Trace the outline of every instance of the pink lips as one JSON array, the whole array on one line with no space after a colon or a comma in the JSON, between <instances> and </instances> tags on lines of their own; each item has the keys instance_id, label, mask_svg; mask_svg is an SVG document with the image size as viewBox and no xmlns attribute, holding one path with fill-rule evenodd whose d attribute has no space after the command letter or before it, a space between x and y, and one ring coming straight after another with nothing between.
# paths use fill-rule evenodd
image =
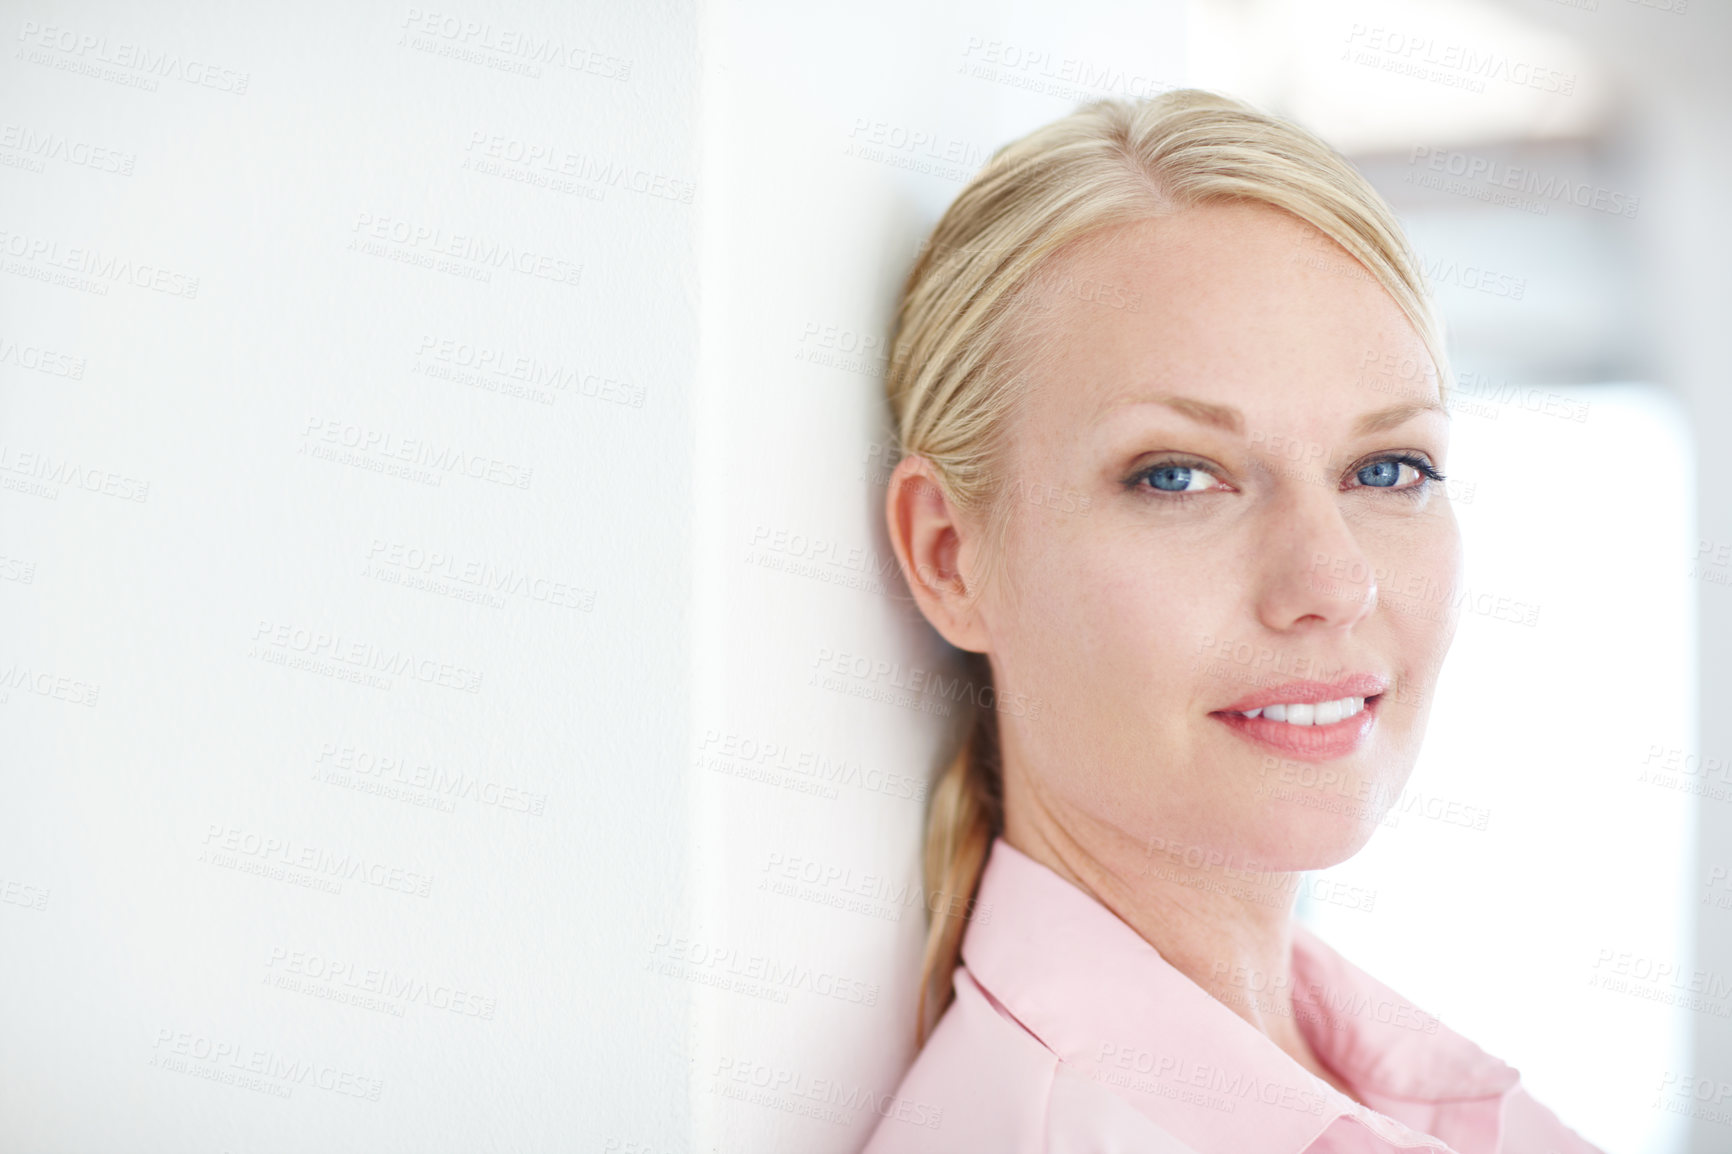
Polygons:
<instances>
[{"instance_id":1,"label":"pink lips","mask_svg":"<svg viewBox=\"0 0 1732 1154\"><path fill-rule=\"evenodd\" d=\"M1328 761L1352 753L1375 727L1379 695L1387 689L1388 679L1376 675L1358 674L1332 682L1297 681L1259 691L1211 715L1248 740L1292 758L1307 761ZM1261 717L1247 718L1243 712L1281 703L1312 704L1348 697L1367 698L1363 711L1329 725L1298 726Z\"/></svg>"}]
</instances>

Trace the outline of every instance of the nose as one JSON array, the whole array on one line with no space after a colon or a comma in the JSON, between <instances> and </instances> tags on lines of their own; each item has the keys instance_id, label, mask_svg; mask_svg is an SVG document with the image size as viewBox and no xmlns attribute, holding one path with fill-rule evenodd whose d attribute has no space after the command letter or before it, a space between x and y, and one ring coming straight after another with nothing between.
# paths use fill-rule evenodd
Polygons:
<instances>
[{"instance_id":1,"label":"nose","mask_svg":"<svg viewBox=\"0 0 1732 1154\"><path fill-rule=\"evenodd\" d=\"M1306 629L1348 631L1377 607L1378 589L1375 571L1351 525L1328 486L1303 485L1284 500L1272 504L1268 512L1257 595L1257 613L1263 626L1278 632Z\"/></svg>"}]
</instances>

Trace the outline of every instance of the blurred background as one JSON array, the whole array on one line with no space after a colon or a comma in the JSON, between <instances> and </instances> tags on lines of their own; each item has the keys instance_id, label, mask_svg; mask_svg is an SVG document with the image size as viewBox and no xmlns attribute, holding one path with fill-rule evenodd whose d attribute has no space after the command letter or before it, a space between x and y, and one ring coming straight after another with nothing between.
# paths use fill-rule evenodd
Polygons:
<instances>
[{"instance_id":1,"label":"blurred background","mask_svg":"<svg viewBox=\"0 0 1732 1154\"><path fill-rule=\"evenodd\" d=\"M1675 1154L1732 1150L1732 494L1718 465L1732 417L1721 347L1732 298L1724 191L1732 174L1732 8L1705 0L1086 0L835 8L785 3L135 5L0 2L0 813L0 1151L539 1150L847 1154L861 1147L911 1059L915 972L926 919L917 863L927 788L967 711L922 676L955 660L909 604L881 527L888 447L882 372L895 293L930 225L996 147L1090 99L1218 88L1308 124L1348 155L1397 208L1438 290L1454 359L1451 491L1468 547L1461 625L1414 778L1365 852L1306 881L1298 914L1371 973L1519 1069L1535 1096L1606 1151Z\"/></svg>"}]
</instances>

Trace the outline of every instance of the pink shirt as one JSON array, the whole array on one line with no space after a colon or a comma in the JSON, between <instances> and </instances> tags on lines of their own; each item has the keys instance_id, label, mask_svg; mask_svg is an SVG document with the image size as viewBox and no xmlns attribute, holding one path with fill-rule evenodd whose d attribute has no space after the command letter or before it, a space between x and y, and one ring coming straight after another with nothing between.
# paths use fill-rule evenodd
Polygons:
<instances>
[{"instance_id":1,"label":"pink shirt","mask_svg":"<svg viewBox=\"0 0 1732 1154\"><path fill-rule=\"evenodd\" d=\"M991 849L955 974L956 996L900 1085L897 1098L925 1108L883 1118L862 1154L1413 1154L1601 1154L1526 1093L1517 1072L1355 967L1299 923L1294 925L1292 1001L1298 1025L1319 1058L1370 1105L1361 1105L1309 1071L1162 958L1142 937L1093 897L998 838Z\"/></svg>"}]
</instances>

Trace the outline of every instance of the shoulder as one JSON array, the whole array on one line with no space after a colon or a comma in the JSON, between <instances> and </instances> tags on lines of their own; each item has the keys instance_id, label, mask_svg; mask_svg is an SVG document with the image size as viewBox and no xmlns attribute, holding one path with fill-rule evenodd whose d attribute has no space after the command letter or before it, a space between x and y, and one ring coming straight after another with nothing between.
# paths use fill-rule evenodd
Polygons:
<instances>
[{"instance_id":1,"label":"shoulder","mask_svg":"<svg viewBox=\"0 0 1732 1154\"><path fill-rule=\"evenodd\" d=\"M905 1075L862 1154L1085 1154L1132 1151L1142 1154L1198 1154L1190 1147L1131 1108L1113 1092L1077 1073L982 990L964 967L955 972L955 999Z\"/></svg>"},{"instance_id":2,"label":"shoulder","mask_svg":"<svg viewBox=\"0 0 1732 1154\"><path fill-rule=\"evenodd\" d=\"M955 973L955 997L895 1092L898 1107L908 1102L907 1116L927 1119L924 1125L911 1124L886 1110L862 1154L952 1154L958 1151L989 1150L997 1154L1036 1154L1044 1149L1043 1138L1059 1058L1045 1045L992 1003L963 967Z\"/></svg>"}]
</instances>

